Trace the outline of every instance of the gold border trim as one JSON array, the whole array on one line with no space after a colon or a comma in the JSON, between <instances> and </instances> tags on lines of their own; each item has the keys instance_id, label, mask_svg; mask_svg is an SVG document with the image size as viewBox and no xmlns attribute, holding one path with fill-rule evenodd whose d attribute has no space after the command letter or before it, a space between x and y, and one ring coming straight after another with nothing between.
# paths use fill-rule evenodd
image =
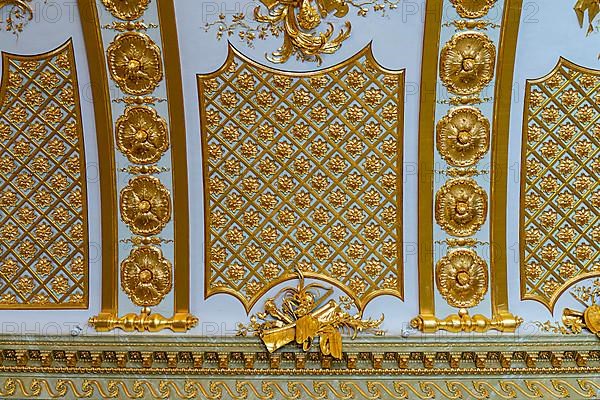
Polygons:
<instances>
[{"instance_id":1,"label":"gold border trim","mask_svg":"<svg viewBox=\"0 0 600 400\"><path fill-rule=\"evenodd\" d=\"M0 101L7 95L8 87L9 61L11 60L27 61L33 59L44 58L48 58L66 50L73 67L71 74L72 81L75 113L79 124L79 143L80 172L82 204L84 249L83 253L84 261L87 265L86 271L84 277L86 286L82 289L85 300L83 304L76 304L64 303L48 305L39 305L34 303L0 304L0 310L18 310L33 309L48 310L67 309L76 310L89 308L89 300L90 282L89 275L90 265L89 250L91 242L89 236L89 212L87 191L86 156L85 141L81 109L80 90L77 73L77 67L75 59L72 38L70 38L55 49L41 53L28 55L12 53L1 51L2 65L2 74L0 80Z\"/></svg>"},{"instance_id":2,"label":"gold border trim","mask_svg":"<svg viewBox=\"0 0 600 400\"><path fill-rule=\"evenodd\" d=\"M196 74L199 105L200 110L204 109L205 100L202 79L211 79L223 73L234 58L238 57L249 64L268 73L292 77L301 78L319 75L341 69L364 56L370 61L374 63L381 72L396 75L400 78L398 86L398 95L404 95L405 85L405 69L397 70L391 70L384 67L377 61L372 52L372 42L369 42L365 47L344 61L327 68L303 72L294 72L276 69L262 64L247 57L229 42L227 58L219 68L209 73ZM360 301L357 296L337 281L321 274L310 272L302 272L306 277L327 282L335 286L351 297L360 312L374 299L383 295L390 295L404 301L404 265L401 246L398 250L398 286L396 290L381 289ZM229 288L219 288L214 290L209 287L209 280L205 277L210 270L209 252L205 251L204 263L205 263L204 296L205 300L217 294L224 293L231 295L242 303L247 315L260 298L250 301L240 296L239 292ZM404 132L404 119L398 121L397 133L400 138L397 145L397 155L399 160L397 174L398 179L402 179L403 173L404 148L403 144ZM210 228L210 212L207 206L210 200L210 195L208 191L204 190L203 198L204 202L204 231L205 237ZM208 159L206 137L202 132L207 122L200 111L200 130L203 159ZM403 185L401 184L397 195L399 199L398 211L399 219L403 214ZM297 278L293 273L286 277L271 281L270 289L282 283ZM397 236L399 242L403 242L403 224L398 220ZM404 98L398 105L398 117L404 116ZM203 168L202 176L204 184L209 181L207 168Z\"/></svg>"},{"instance_id":3,"label":"gold border trim","mask_svg":"<svg viewBox=\"0 0 600 400\"><path fill-rule=\"evenodd\" d=\"M510 125L510 115L512 103L512 91L518 34L520 25L520 19L523 0L505 0L498 50L498 57L494 97L494 105L492 126L491 161L492 165L490 179L491 184L489 213L490 227L490 288L492 311L494 317L509 313L507 249L507 195L508 173L508 152Z\"/></svg>"},{"instance_id":4,"label":"gold border trim","mask_svg":"<svg viewBox=\"0 0 600 400\"><path fill-rule=\"evenodd\" d=\"M524 230L525 210L523 206L525 202L525 192L526 170L523 166L526 161L526 154L528 138L528 110L531 88L532 85L542 83L557 73L563 67L594 75L600 76L600 69L593 69L573 62L561 56L552 70L541 77L526 80L523 114L521 141L521 149L520 160L521 164L520 179L520 193L519 200L520 204L519 219L519 230L520 296L521 300L532 300L541 304L552 313L554 313L555 306L561 296L573 285L584 280L600 276L600 272L590 272L576 276L568 280L562 285L562 289L552 295L548 303L541 296L527 293L526 280L524 271L525 249L526 251Z\"/></svg>"},{"instance_id":5,"label":"gold border trim","mask_svg":"<svg viewBox=\"0 0 600 400\"><path fill-rule=\"evenodd\" d=\"M435 318L433 245L434 213L434 193L433 188L435 143L434 136L436 120L435 116L438 63L440 44L441 23L443 10L443 0L428 0L426 4L422 60L419 121L418 156L418 266L419 292L419 316Z\"/></svg>"},{"instance_id":6,"label":"gold border trim","mask_svg":"<svg viewBox=\"0 0 600 400\"><path fill-rule=\"evenodd\" d=\"M116 183L115 148L113 136L113 126L110 97L108 89L108 76L101 35L101 30L98 19L96 2L92 0L78 0L78 8L81 18L91 85L94 107L95 127L99 158L98 157L100 186L101 220L102 260L101 312L116 312L118 305L117 295L118 263L118 237L117 230L118 216Z\"/></svg>"}]
</instances>

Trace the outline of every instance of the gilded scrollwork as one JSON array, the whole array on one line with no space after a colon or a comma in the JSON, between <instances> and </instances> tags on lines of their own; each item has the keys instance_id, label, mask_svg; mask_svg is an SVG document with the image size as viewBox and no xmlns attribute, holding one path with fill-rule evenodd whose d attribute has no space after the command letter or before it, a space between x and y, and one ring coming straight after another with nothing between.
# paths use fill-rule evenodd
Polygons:
<instances>
[{"instance_id":1,"label":"gilded scrollwork","mask_svg":"<svg viewBox=\"0 0 600 400\"><path fill-rule=\"evenodd\" d=\"M496 2L496 0L451 0L451 2L454 6L458 14L463 18L468 18L472 19L484 17L493 6Z\"/></svg>"},{"instance_id":2,"label":"gilded scrollwork","mask_svg":"<svg viewBox=\"0 0 600 400\"><path fill-rule=\"evenodd\" d=\"M449 165L460 167L466 167L474 165L486 154L489 149L490 133L490 124L488 119L484 117L480 110L474 107L466 106L468 107L453 108L438 122L436 133L436 146L440 154Z\"/></svg>"},{"instance_id":3,"label":"gilded scrollwork","mask_svg":"<svg viewBox=\"0 0 600 400\"><path fill-rule=\"evenodd\" d=\"M71 41L50 52L32 56L20 56L3 53L3 76L0 106L0 308L87 308L88 290L88 247L84 151L79 96Z\"/></svg>"},{"instance_id":4,"label":"gilded scrollwork","mask_svg":"<svg viewBox=\"0 0 600 400\"><path fill-rule=\"evenodd\" d=\"M117 145L121 152L123 152L132 163L141 164L148 164L157 162L168 148L169 145L167 127L166 121L158 115L155 109L144 106L127 107L124 114L117 119L115 128Z\"/></svg>"},{"instance_id":5,"label":"gilded scrollwork","mask_svg":"<svg viewBox=\"0 0 600 400\"><path fill-rule=\"evenodd\" d=\"M133 249L128 257L122 261L120 274L121 280L121 287L135 305L146 307L158 305L172 289L172 267L170 262L164 257L160 248L152 246L141 246Z\"/></svg>"},{"instance_id":6,"label":"gilded scrollwork","mask_svg":"<svg viewBox=\"0 0 600 400\"><path fill-rule=\"evenodd\" d=\"M118 35L108 47L106 51L108 63L108 67L111 77L123 92L133 95L143 95L151 93L157 86L163 78L163 72L160 48L145 34L137 32L128 32Z\"/></svg>"},{"instance_id":7,"label":"gilded scrollwork","mask_svg":"<svg viewBox=\"0 0 600 400\"><path fill-rule=\"evenodd\" d=\"M2 16L3 20L0 21L0 26L3 30L12 32L13 34L17 34L23 31L25 24L33 19L33 9L30 4L32 0L2 0L0 3L0 11L2 11Z\"/></svg>"},{"instance_id":8,"label":"gilded scrollwork","mask_svg":"<svg viewBox=\"0 0 600 400\"><path fill-rule=\"evenodd\" d=\"M252 16L253 21L249 21L244 13L234 14L231 23L227 23L225 14L220 15L218 21L206 23L205 31L217 26L217 39L232 35L236 32L241 40L252 46L255 40L283 36L283 43L278 50L267 56L268 60L274 63L284 63L293 55L303 61L314 61L320 64L322 60L322 55L335 53L350 35L351 25L349 21L344 21L343 27L334 35L334 23L323 21L332 17L342 18L347 15L351 7L356 9L359 16L366 16L371 9L384 15L387 10L394 10L399 2L395 0L369 0L358 2L351 0L301 0L297 1L277 0L259 0L263 4L254 8Z\"/></svg>"},{"instance_id":9,"label":"gilded scrollwork","mask_svg":"<svg viewBox=\"0 0 600 400\"><path fill-rule=\"evenodd\" d=\"M562 58L553 71L545 77L527 82L523 132L521 217L520 234L522 263L521 272L521 293L524 299L536 299L551 309L560 295L571 285L584 278L600 275L599 246L600 232L595 221L594 209L600 206L599 176L600 166L597 156L597 135L600 130L597 101L600 90L600 72L584 68Z\"/></svg>"},{"instance_id":10,"label":"gilded scrollwork","mask_svg":"<svg viewBox=\"0 0 600 400\"><path fill-rule=\"evenodd\" d=\"M120 201L121 216L123 220L129 227L134 234L147 236L159 233L164 227L171 217L171 201L169 192L159 179L151 176L139 176L130 180L128 184L121 190Z\"/></svg>"},{"instance_id":11,"label":"gilded scrollwork","mask_svg":"<svg viewBox=\"0 0 600 400\"><path fill-rule=\"evenodd\" d=\"M148 6L149 0L102 0L102 2L108 11L115 17L120 19L129 21L134 20L139 18L143 15L146 10Z\"/></svg>"},{"instance_id":12,"label":"gilded scrollwork","mask_svg":"<svg viewBox=\"0 0 600 400\"><path fill-rule=\"evenodd\" d=\"M321 354L330 355L337 359L342 359L342 332L351 332L354 339L360 332L369 332L378 335L383 335L382 331L378 330L384 319L383 314L378 320L368 319L363 319L360 313L352 315L346 310L353 308L350 298L341 298L339 303L334 300L326 301L333 294L333 288L328 288L318 283L305 284L305 280L301 270L297 270L299 284L295 287L286 287L282 289L273 297L266 299L264 311L251 317L250 325L238 324L238 335L244 336L251 332L260 338L271 353L288 344L294 342L302 345L303 351L309 351L312 345L313 340L318 337Z\"/></svg>"},{"instance_id":13,"label":"gilded scrollwork","mask_svg":"<svg viewBox=\"0 0 600 400\"><path fill-rule=\"evenodd\" d=\"M588 26L587 33L588 35L594 31L594 22L596 18L600 13L600 2L597 0L577 0L574 9L577 15L580 26L583 27L585 22L585 15L587 12L588 18Z\"/></svg>"},{"instance_id":14,"label":"gilded scrollwork","mask_svg":"<svg viewBox=\"0 0 600 400\"><path fill-rule=\"evenodd\" d=\"M445 44L440 53L440 77L442 82L448 89L451 93L459 95L471 95L479 92L490 83L494 75L496 52L494 44L485 34L477 32L462 32L454 35L449 42Z\"/></svg>"},{"instance_id":15,"label":"gilded scrollwork","mask_svg":"<svg viewBox=\"0 0 600 400\"><path fill-rule=\"evenodd\" d=\"M403 73L383 70L376 62L367 48L342 64L317 73L301 74L278 73L251 62L231 48L230 57L218 72L199 77L206 195L207 275L207 295L225 291L239 298L248 309L271 287L294 276L292 271L298 267L307 277L323 279L339 286L348 292L361 308L373 297L385 293L401 297L401 150L401 100Z\"/></svg>"},{"instance_id":16,"label":"gilded scrollwork","mask_svg":"<svg viewBox=\"0 0 600 400\"><path fill-rule=\"evenodd\" d=\"M487 217L487 212L488 196L484 189L480 186L472 178L456 178L448 181L437 192L435 198L435 218L438 224L449 234L454 236L463 237L470 236L476 233L484 223Z\"/></svg>"},{"instance_id":17,"label":"gilded scrollwork","mask_svg":"<svg viewBox=\"0 0 600 400\"><path fill-rule=\"evenodd\" d=\"M442 296L451 306L459 308L468 308L473 307L480 303L488 289L488 268L486 263L474 250L468 249L457 249L451 251L445 256L439 260L436 266L436 283L439 291Z\"/></svg>"}]
</instances>

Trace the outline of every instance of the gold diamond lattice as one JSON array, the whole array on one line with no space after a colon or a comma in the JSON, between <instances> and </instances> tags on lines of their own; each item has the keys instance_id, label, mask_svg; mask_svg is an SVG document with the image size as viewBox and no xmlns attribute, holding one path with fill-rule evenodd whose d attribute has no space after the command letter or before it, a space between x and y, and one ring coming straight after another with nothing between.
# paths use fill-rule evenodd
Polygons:
<instances>
[{"instance_id":1,"label":"gold diamond lattice","mask_svg":"<svg viewBox=\"0 0 600 400\"><path fill-rule=\"evenodd\" d=\"M87 229L83 142L78 91L71 41L48 53L28 57L3 54L3 74L0 114L0 308L87 308L88 285L87 280Z\"/></svg>"},{"instance_id":2,"label":"gold diamond lattice","mask_svg":"<svg viewBox=\"0 0 600 400\"><path fill-rule=\"evenodd\" d=\"M570 285L582 279L600 275L600 186L600 71L589 70L561 59L556 68L547 76L538 80L528 82L525 109L522 176L521 233L522 262L521 267L522 296L526 299L534 299L552 309L559 297Z\"/></svg>"},{"instance_id":3,"label":"gold diamond lattice","mask_svg":"<svg viewBox=\"0 0 600 400\"><path fill-rule=\"evenodd\" d=\"M198 76L201 105L206 222L206 296L225 291L239 298L248 310L268 289L285 280L295 278L294 269L299 268L307 276L331 282L346 291L361 308L375 296L387 293L402 298L401 231L402 124L403 72L386 71L376 63L368 47L347 61L325 70L312 73L286 73L267 68L250 61L231 48L228 60L217 72Z\"/></svg>"}]
</instances>

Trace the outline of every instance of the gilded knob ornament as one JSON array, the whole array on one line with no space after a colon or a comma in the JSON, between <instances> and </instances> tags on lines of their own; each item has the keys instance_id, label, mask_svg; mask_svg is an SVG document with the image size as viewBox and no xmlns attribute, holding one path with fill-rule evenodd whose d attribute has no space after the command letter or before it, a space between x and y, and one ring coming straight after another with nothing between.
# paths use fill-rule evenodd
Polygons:
<instances>
[{"instance_id":1,"label":"gilded knob ornament","mask_svg":"<svg viewBox=\"0 0 600 400\"><path fill-rule=\"evenodd\" d=\"M471 249L458 249L450 252L436 263L436 281L437 287L440 293L450 306L461 308L467 308L475 306L481 302L488 289L488 270L486 262Z\"/></svg>"},{"instance_id":2,"label":"gilded knob ornament","mask_svg":"<svg viewBox=\"0 0 600 400\"><path fill-rule=\"evenodd\" d=\"M102 2L108 11L115 17L120 19L129 21L134 20L140 18L148 7L149 0L102 0Z\"/></svg>"},{"instance_id":3,"label":"gilded knob ornament","mask_svg":"<svg viewBox=\"0 0 600 400\"><path fill-rule=\"evenodd\" d=\"M146 35L138 32L127 32L117 36L113 42L107 47L107 54L108 66L111 77L117 84L124 93L132 95L144 95L153 91L161 80L163 76L161 55L159 47Z\"/></svg>"},{"instance_id":4,"label":"gilded knob ornament","mask_svg":"<svg viewBox=\"0 0 600 400\"><path fill-rule=\"evenodd\" d=\"M445 44L441 51L440 58L440 77L443 83L451 93L459 95L471 95L479 92L492 81L494 73L496 52L494 45L488 37L484 34L476 32L465 32L454 35L449 42Z\"/></svg>"},{"instance_id":5,"label":"gilded knob ornament","mask_svg":"<svg viewBox=\"0 0 600 400\"><path fill-rule=\"evenodd\" d=\"M474 165L482 158L489 149L490 127L489 121L477 108L471 107L460 107L452 109L438 122L436 132L436 147L440 154L449 165L459 167L465 167Z\"/></svg>"},{"instance_id":6,"label":"gilded knob ornament","mask_svg":"<svg viewBox=\"0 0 600 400\"><path fill-rule=\"evenodd\" d=\"M133 249L130 254L121 264L120 276L121 280L121 286L123 290L135 305L146 307L158 305L172 289L172 268L171 264L163 255L160 249L156 247L146 246L141 246Z\"/></svg>"},{"instance_id":7,"label":"gilded knob ornament","mask_svg":"<svg viewBox=\"0 0 600 400\"><path fill-rule=\"evenodd\" d=\"M129 227L134 234L147 236L159 233L170 219L171 215L171 210L170 193L160 181L159 179L151 176L141 176L133 178L129 181L128 185L121 190L120 203L120 207L122 219Z\"/></svg>"},{"instance_id":8,"label":"gilded knob ornament","mask_svg":"<svg viewBox=\"0 0 600 400\"><path fill-rule=\"evenodd\" d=\"M484 17L490 9L495 4L496 0L451 0L451 1L460 17L465 18L469 18L471 19Z\"/></svg>"},{"instance_id":9,"label":"gilded knob ornament","mask_svg":"<svg viewBox=\"0 0 600 400\"><path fill-rule=\"evenodd\" d=\"M167 124L165 120L157 114L156 110L145 106L138 106L134 107L128 107L123 115L119 117L116 123L116 139L119 150L126 155L130 162L138 164L148 164L157 162L168 148Z\"/></svg>"},{"instance_id":10,"label":"gilded knob ornament","mask_svg":"<svg viewBox=\"0 0 600 400\"><path fill-rule=\"evenodd\" d=\"M470 236L477 232L485 222L487 215L487 193L473 179L467 178L457 178L447 182L440 188L436 194L435 205L435 217L438 224L450 235L461 237Z\"/></svg>"}]
</instances>

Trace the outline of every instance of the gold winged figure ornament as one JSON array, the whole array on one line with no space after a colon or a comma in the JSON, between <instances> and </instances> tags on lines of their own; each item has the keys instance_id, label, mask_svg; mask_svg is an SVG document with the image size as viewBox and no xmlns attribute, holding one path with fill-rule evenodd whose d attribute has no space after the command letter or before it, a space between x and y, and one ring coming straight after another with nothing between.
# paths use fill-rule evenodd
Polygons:
<instances>
[{"instance_id":1,"label":"gold winged figure ornament","mask_svg":"<svg viewBox=\"0 0 600 400\"><path fill-rule=\"evenodd\" d=\"M244 335L252 333L261 338L269 352L273 352L286 345L293 342L302 345L303 352L310 350L314 339L319 338L320 351L325 355L331 355L337 359L342 359L342 347L343 333L352 333L353 340L359 332L367 332L382 336L383 332L378 329L384 320L383 314L379 319L362 319L361 313L352 315L347 311L353 308L351 300L346 297L341 297L339 302L332 299L328 300L333 293L333 289L317 283L306 284L302 272L297 271L299 283L296 287L285 287L273 297L266 300L263 312L251 316L249 325L238 324L238 335Z\"/></svg>"}]
</instances>

